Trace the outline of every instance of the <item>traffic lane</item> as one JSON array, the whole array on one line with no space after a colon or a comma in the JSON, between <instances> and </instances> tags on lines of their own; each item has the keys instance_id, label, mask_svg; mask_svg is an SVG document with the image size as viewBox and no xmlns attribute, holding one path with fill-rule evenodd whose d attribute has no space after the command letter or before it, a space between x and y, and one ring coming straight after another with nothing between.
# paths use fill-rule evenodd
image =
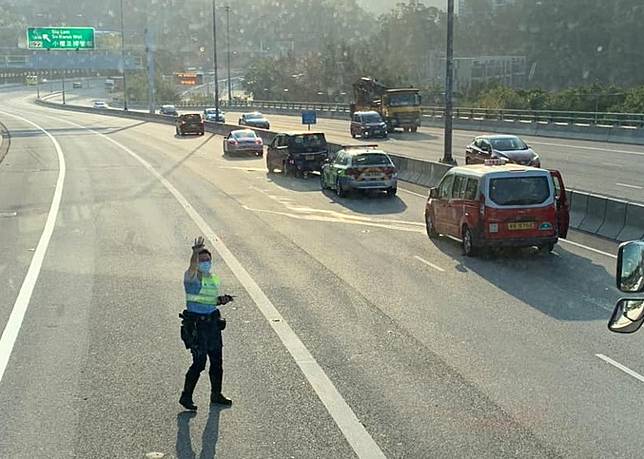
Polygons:
<instances>
[{"instance_id":1,"label":"traffic lane","mask_svg":"<svg viewBox=\"0 0 644 459\"><path fill-rule=\"evenodd\" d=\"M534 272L524 272L519 282L511 278L512 272L517 270L516 263L510 259L510 263L506 261L502 274L507 279L509 284L517 282L526 285L544 283L543 289L532 295L523 294L520 297L515 289L510 289L507 293L493 285L494 294L486 303L488 315L482 318L478 317L468 319L459 316L452 328L458 330L467 323L467 329L475 328L482 323L498 320L494 314L498 314L503 317L517 317L517 311L511 310L499 313L497 302L513 303L512 298L519 297L522 303L529 302L528 306L534 308L532 314L540 318L549 314L558 320L593 320L595 324L592 329L595 336L598 332L605 333L604 322L607 312L600 309L602 305L599 295L592 299L592 306L597 310L589 312L584 310L589 306L585 304L581 304L570 301L563 303L564 309L571 309L572 311L559 311L552 307L562 303L562 298L570 295L570 290L578 289L577 293L581 296L583 288L579 288L580 284L587 282L593 285L601 285L602 282L606 282L607 274L606 267L597 269L591 265L595 264L586 262L589 268L570 280L548 297L548 292L554 288L545 281L549 280L550 284L557 283L553 280L565 276L570 268L564 265L558 270L547 264L541 267L539 274L547 279L543 282L540 277L534 278ZM596 388L601 392L607 385L608 372L594 361L593 355L587 352L587 346L583 344L578 344L577 352L582 355L578 360L583 363L572 369L568 361L563 362L557 357L561 351L559 344L564 339L563 347L576 345L570 343L569 330L561 331L551 345L546 343L546 349L542 352L547 356L556 356L552 358L540 359L535 368L529 369L521 380L522 385L514 390L520 394L516 397L509 397L506 392L515 393L506 389L504 394L496 394L510 406L514 405L518 418L530 420L529 411L534 408L534 391L526 398L526 387L530 387L533 381L543 378L543 366L547 367L549 371L554 373L553 381L558 381L546 387L541 395L546 399L555 398L550 393L558 391L558 396L567 402L562 403L557 415L559 421L554 429L545 430L544 437L549 439L558 438L557 432L561 430L561 427L572 414L578 416L580 425L587 423L589 419L593 419L601 414L605 407L595 412L594 407L585 407L588 394L584 393L584 397L570 397L567 393L569 388L561 388L558 376L562 376L566 379L577 377L582 369L586 373L591 373L590 378L596 382L596 386L592 384L590 386ZM381 246L377 244L369 244L369 248L364 247L351 237L351 233L345 231L335 230L328 234L318 237L311 237L317 232L314 228L318 228L320 219L315 219L313 223L303 223L299 221L295 224L285 223L285 231L302 228L301 240L296 241L299 248L306 247L305 241L312 240L314 245L319 246L323 240L322 247L327 250L321 254L315 254L316 258L325 266L333 269L333 260L346 259L348 254L369 254L369 260L381 260L390 258L381 256L378 252L372 257L370 252ZM398 292L395 288L396 285L407 286L402 290L415 292L405 304L412 305L427 294L421 289L413 289L409 285L424 286L423 282L414 282L404 281L409 276L402 276L399 280L388 270L379 266L376 270L373 266L361 269L349 266L350 272L346 274L347 279L342 279L348 282L362 272L370 273L363 286L353 287L363 294L373 291L373 285L384 285L388 287L394 286L393 291L389 290L382 292L382 297L371 303L378 305L387 304L386 298L398 298ZM505 365L502 369L504 375L511 375L515 366L520 369L525 366L525 362L534 359L533 353L534 349L527 346L523 341L525 333L514 323L508 324L514 332L514 337L509 344L506 339L500 349L494 349L488 354L481 356L477 362L489 362L509 352L510 356L505 356ZM257 211L262 203L264 208L258 214L267 215L277 220L271 223L271 226L277 226L278 222L285 217L289 219L295 218L285 214L284 209L279 210L279 204L288 204L293 199L291 191L280 197L278 193L263 197L266 201L253 206L253 201L245 205L248 211ZM469 343L462 351L461 357L465 359L463 363L463 368L459 368L459 371L465 371L472 364L472 360L470 347L472 338L462 337L454 338L454 330L447 326L448 330L441 330L440 335L445 335L455 339L462 339L462 343ZM257 165L258 161L251 161L245 166L236 165L234 169L230 168L231 171L237 170L240 174L254 176L255 180L261 180L266 174L259 171ZM465 291L457 301L449 297L438 301L441 305L448 304L471 303L471 298L475 298L481 295L481 291L474 287L474 291ZM316 186L311 186L310 193L304 193L297 191L305 202L294 207L303 207L305 212L310 213L315 203L310 203L306 201L320 195L314 192ZM256 190L257 186L253 184L250 190L237 190L228 192L233 197L243 193L254 199L265 194ZM576 439L575 444L588 442L592 435L582 437L575 427L567 429L568 439ZM408 312L399 320L403 321L409 320L408 326L428 323L427 317L419 317L413 316L409 319ZM531 327L538 331L533 333L532 340L538 343L541 341L544 323L533 325L527 323L526 327ZM483 333L486 343L498 339L498 331L493 327L489 327L488 331ZM491 378L490 387L497 388L496 382L491 375L495 375L497 371L484 367L480 371L484 371L486 378ZM583 256L571 255L563 251L565 259L570 259L573 267L577 264L576 257L583 258ZM449 340L437 346L437 350L446 349L454 346L453 341ZM364 234L370 234L365 231L379 231L370 229L373 222L369 221L365 226L368 230L360 230L360 238L365 238ZM393 266L403 266L409 263L409 258L404 258L399 261L392 260ZM210 170L205 163L195 167L195 173ZM301 190L304 186L301 181L294 181L293 190L288 191ZM532 263L533 255L527 255L525 259L519 258L520 262L525 264ZM462 280L456 280L454 287L454 291L463 290ZM334 318L338 321L345 323L338 310L334 309ZM593 439L588 449L589 452L600 447ZM383 270L386 274L383 279L378 279L374 281L373 277ZM543 425L551 421L543 413L539 420ZM397 311L399 306L395 303L391 309L387 308L383 313L388 314L392 311ZM503 383L517 385L514 376L508 376L508 380ZM328 341L327 336L320 338L320 348L323 348ZM276 257L270 257L276 264L280 258L287 258L289 262L293 262L292 257ZM498 282L485 279L482 287L490 289L490 282ZM524 310L530 311L524 303L519 313L523 321ZM194 156L193 160L208 161L207 156ZM515 346L521 349L517 358L511 358L515 351ZM492 275L500 266L491 266L488 275ZM328 219L328 212L333 209L321 209L325 219ZM360 257L354 257L350 260L356 264L360 263ZM560 448L566 448L567 441L562 438ZM482 267L478 266L471 269L480 277L485 276L475 272ZM596 335L592 340L585 341L586 344L595 344ZM220 184L227 183L220 177L215 180ZM391 256L402 251L393 249ZM453 270L458 272L460 268L457 263ZM358 226L353 223L348 223L344 222L339 222L347 225ZM244 180L237 180L233 183L239 183L243 185ZM449 314L444 322L449 322L449 318L454 314ZM602 427L594 426L594 433ZM262 250L266 250L267 245L261 244ZM346 318L346 322L351 323L353 318ZM307 315L312 311L307 309L303 313ZM185 162L186 167L190 167L190 162ZM268 267L262 267L261 272L265 271ZM342 240L347 240L343 248ZM357 385L351 383L349 389ZM333 291L335 296L336 289L327 289ZM312 229L307 225L316 225ZM572 354L571 358L575 359L576 355ZM270 206L278 206L275 210ZM575 342L579 337L575 334ZM618 438L619 432L614 432ZM451 258L457 255L450 254ZM548 322L545 327L551 326ZM540 296L544 297L538 302ZM337 225L338 221L331 224ZM340 234L340 239L335 240ZM449 245L446 250L451 250ZM218 169L212 169L213 173ZM426 311L425 306L421 310ZM285 209L293 211L295 209ZM256 225L252 225L255 230ZM343 254L338 257L338 253ZM587 299L582 296L582 300ZM478 383L479 379L474 379ZM368 211L372 213L373 209ZM512 342L515 339L517 343ZM477 375L478 378L483 375Z\"/></svg>"},{"instance_id":2,"label":"traffic lane","mask_svg":"<svg viewBox=\"0 0 644 459\"><path fill-rule=\"evenodd\" d=\"M235 411L207 413L192 421L179 413L177 402L189 356L178 340L178 313L182 308L181 278L187 262L191 237L198 232L171 196L143 170L111 145L102 145L94 138L88 141L60 141L68 156L69 172L63 210L82 205L90 205L91 217L68 222L61 218L31 304L38 314L28 314L0 390L1 405L9 415L3 421L3 457L35 457L43 448L61 455L73 454L82 457L138 457L155 450L169 454L201 447L207 452L215 447L224 454L248 456L349 457L352 452L284 349L256 309L242 306L252 304L218 258L218 271L228 289L239 292L238 305L227 308L234 324L236 314L239 326L226 333L226 359L238 362L240 366L226 366L226 392L236 400ZM196 396L206 407L208 384L205 375ZM153 184L143 195L137 190ZM205 444L198 445L203 432ZM288 416L274 416L278 410ZM223 427L220 418L230 421ZM139 428L145 418L146 429Z\"/></svg>"},{"instance_id":3,"label":"traffic lane","mask_svg":"<svg viewBox=\"0 0 644 459\"><path fill-rule=\"evenodd\" d=\"M218 236L237 249L236 254L286 317L320 362L372 435L390 456L419 455L437 449L448 455L471 455L475 452L490 457L504 456L506 446L529 455L544 455L547 449L534 440L528 430L516 424L483 395L464 381L444 363L418 351L418 343L367 299L317 260L240 205L241 196L262 196L260 204L272 202L271 198L248 188L248 182L239 176L254 172L209 167L213 159L207 155L194 155L177 170L169 165L163 170L171 170L172 179L197 209L204 209L204 216L217 224ZM167 148L163 150L138 136L137 140L129 139L130 147L153 157L177 151ZM224 205L213 198L210 188L213 184L222 187L232 205ZM321 244L318 226L327 226L314 222L302 227L314 243ZM195 188L200 182L195 176L204 178L207 185L203 190ZM123 138L133 136L133 130L117 134ZM424 398L418 394L432 394L431 400ZM432 423L421 423L418 419L432 419ZM174 161L183 161L185 152ZM329 230L338 231L334 224ZM301 226L290 222L287 226ZM137 149L135 141L142 143Z\"/></svg>"},{"instance_id":4,"label":"traffic lane","mask_svg":"<svg viewBox=\"0 0 644 459\"><path fill-rule=\"evenodd\" d=\"M565 175L567 185L572 188L628 199L644 203L644 162L639 160L644 154L644 148L630 145L599 143L587 141L561 140L541 137L522 136L541 156L543 165L561 170ZM374 138L362 139L352 139L349 133L349 121L319 118L315 128L325 132L329 141L341 144L356 143L376 143L389 152L419 159L436 160L442 157L444 149L444 141L442 129L422 127L418 133L394 133L387 139ZM466 147L474 137L487 132L481 132L454 130L453 156L461 164L465 163L464 153ZM275 115L268 115L272 130L296 130L305 128L297 116ZM240 113L230 111L227 115L229 123L235 123ZM592 177L602 177L601 184Z\"/></svg>"},{"instance_id":5,"label":"traffic lane","mask_svg":"<svg viewBox=\"0 0 644 459\"><path fill-rule=\"evenodd\" d=\"M0 119L7 127L12 137L10 149L0 166L0 293L0 330L4 330L5 325L15 301L41 235L50 207L58 176L58 161L55 149L51 142L42 132L25 122L6 115L0 112Z\"/></svg>"},{"instance_id":6,"label":"traffic lane","mask_svg":"<svg viewBox=\"0 0 644 459\"><path fill-rule=\"evenodd\" d=\"M591 289L591 285L612 285L609 272L611 261L588 259L588 253L560 247L552 258L537 257L532 253L500 255L497 260L470 260L460 256L460 249L451 241L439 241L446 256L437 256L422 245L413 250L398 241L404 237L416 240L416 234L399 230L374 228L367 224L361 229L348 222L335 222L336 226L346 226L312 238L317 232L311 224L299 218L296 225L283 223L283 232L290 235L297 231L296 243L358 291L363 293L389 317L458 372L465 375L515 419L540 435L543 440L570 455L580 454L580 449L591 456L601 451L636 451L642 443L623 445L622 431L614 427L610 433L605 433L605 424L615 426L613 417L617 403L606 388L615 386L617 377L595 359L594 353L611 348L611 342L619 343L605 329L608 310L616 292L606 294L603 288ZM279 226L285 210L267 209L274 202L288 202L289 193L278 194L273 190L273 195L260 214L270 220L272 226ZM305 193L295 206L311 210L316 204L308 202L316 195ZM629 394L638 393L632 381L620 381ZM346 318L334 307L334 319L351 322L353 317ZM434 265L427 267L415 260L415 252ZM605 396L606 403L588 404L599 395ZM583 384L586 389L570 394L571 386ZM535 400L545 401L542 410L535 410ZM630 359L642 357L641 347ZM620 409L628 409L628 403L622 400ZM447 276L436 270L434 266L447 271ZM426 278L413 276L419 270ZM250 209L259 209L261 204L254 204ZM634 412L633 420L642 414ZM326 342L320 338L320 348Z\"/></svg>"}]
</instances>

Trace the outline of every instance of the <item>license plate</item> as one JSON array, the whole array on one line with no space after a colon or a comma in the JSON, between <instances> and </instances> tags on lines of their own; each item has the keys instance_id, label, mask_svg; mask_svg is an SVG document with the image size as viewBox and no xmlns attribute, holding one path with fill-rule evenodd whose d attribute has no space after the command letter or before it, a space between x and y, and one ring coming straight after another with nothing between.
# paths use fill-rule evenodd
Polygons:
<instances>
[{"instance_id":1,"label":"license plate","mask_svg":"<svg viewBox=\"0 0 644 459\"><path fill-rule=\"evenodd\" d=\"M306 155L305 158L305 160L310 161L315 159L315 155Z\"/></svg>"},{"instance_id":2,"label":"license plate","mask_svg":"<svg viewBox=\"0 0 644 459\"><path fill-rule=\"evenodd\" d=\"M509 223L508 225L508 229L511 230L525 230L534 229L534 222L519 222L515 223Z\"/></svg>"}]
</instances>

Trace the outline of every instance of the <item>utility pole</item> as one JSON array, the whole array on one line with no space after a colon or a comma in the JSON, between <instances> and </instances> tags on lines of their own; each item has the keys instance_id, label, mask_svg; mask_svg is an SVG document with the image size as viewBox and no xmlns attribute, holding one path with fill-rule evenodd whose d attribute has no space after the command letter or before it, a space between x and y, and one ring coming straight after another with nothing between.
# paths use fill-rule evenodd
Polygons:
<instances>
[{"instance_id":1,"label":"utility pole","mask_svg":"<svg viewBox=\"0 0 644 459\"><path fill-rule=\"evenodd\" d=\"M219 114L220 110L219 101L218 71L217 54L217 40L216 17L216 0L212 0L213 24L213 55L214 73L215 95L215 123L219 122Z\"/></svg>"},{"instance_id":2,"label":"utility pole","mask_svg":"<svg viewBox=\"0 0 644 459\"><path fill-rule=\"evenodd\" d=\"M123 108L126 112L128 110L127 101L127 91L126 74L126 70L124 36L124 13L123 0L120 0L120 17L121 39L121 63L122 67L123 87L124 94L123 97Z\"/></svg>"},{"instance_id":3,"label":"utility pole","mask_svg":"<svg viewBox=\"0 0 644 459\"><path fill-rule=\"evenodd\" d=\"M232 94L231 71L231 62L230 39L230 6L226 4L225 11L226 9L227 29L227 72L228 94L228 107L230 107L232 102Z\"/></svg>"},{"instance_id":4,"label":"utility pole","mask_svg":"<svg viewBox=\"0 0 644 459\"><path fill-rule=\"evenodd\" d=\"M444 154L440 162L448 164L456 164L452 156L452 118L453 80L454 76L453 67L453 40L454 18L454 0L448 0L447 21L447 40L446 63L445 98L444 123Z\"/></svg>"}]
</instances>

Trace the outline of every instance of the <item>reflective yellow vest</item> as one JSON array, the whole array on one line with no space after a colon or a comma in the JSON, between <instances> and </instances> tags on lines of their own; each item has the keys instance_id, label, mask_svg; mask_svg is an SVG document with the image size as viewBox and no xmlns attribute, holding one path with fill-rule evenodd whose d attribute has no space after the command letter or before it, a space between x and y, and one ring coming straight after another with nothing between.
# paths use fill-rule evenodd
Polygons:
<instances>
[{"instance_id":1,"label":"reflective yellow vest","mask_svg":"<svg viewBox=\"0 0 644 459\"><path fill-rule=\"evenodd\" d=\"M201 282L201 288L198 294L194 294L186 293L186 302L189 303L200 303L198 304L217 306L219 291L220 280L218 276L214 274L202 275Z\"/></svg>"}]
</instances>

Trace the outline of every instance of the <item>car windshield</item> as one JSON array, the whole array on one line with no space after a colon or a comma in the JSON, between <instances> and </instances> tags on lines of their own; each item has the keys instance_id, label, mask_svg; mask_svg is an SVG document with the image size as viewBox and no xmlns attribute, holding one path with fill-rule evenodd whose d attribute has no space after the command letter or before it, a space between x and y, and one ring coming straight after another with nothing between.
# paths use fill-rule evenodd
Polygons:
<instances>
[{"instance_id":1,"label":"car windshield","mask_svg":"<svg viewBox=\"0 0 644 459\"><path fill-rule=\"evenodd\" d=\"M245 117L248 120L260 120L264 118L264 116L260 113L255 113L251 114L246 114Z\"/></svg>"},{"instance_id":2,"label":"car windshield","mask_svg":"<svg viewBox=\"0 0 644 459\"><path fill-rule=\"evenodd\" d=\"M368 123L378 123L382 122L382 118L376 113L372 113L374 114L366 114L362 116L363 122Z\"/></svg>"},{"instance_id":3,"label":"car windshield","mask_svg":"<svg viewBox=\"0 0 644 459\"><path fill-rule=\"evenodd\" d=\"M291 146L298 148L316 148L325 146L326 142L325 137L321 134L305 134L301 135L298 135L291 137Z\"/></svg>"},{"instance_id":4,"label":"car windshield","mask_svg":"<svg viewBox=\"0 0 644 459\"><path fill-rule=\"evenodd\" d=\"M550 198L550 189L548 176L543 176L521 177L512 177L494 178L490 180L489 191L489 198L496 204L502 206L536 205L541 204Z\"/></svg>"},{"instance_id":5,"label":"car windshield","mask_svg":"<svg viewBox=\"0 0 644 459\"><path fill-rule=\"evenodd\" d=\"M517 137L504 137L500 138L493 138L489 140L495 150L501 151L526 150L528 147L522 140Z\"/></svg>"},{"instance_id":6,"label":"car windshield","mask_svg":"<svg viewBox=\"0 0 644 459\"><path fill-rule=\"evenodd\" d=\"M373 166L380 165L391 166L392 164L389 158L385 154L379 153L368 153L364 154L360 154L353 157L352 162L352 166Z\"/></svg>"},{"instance_id":7,"label":"car windshield","mask_svg":"<svg viewBox=\"0 0 644 459\"><path fill-rule=\"evenodd\" d=\"M405 94L393 94L389 96L389 102L391 106L415 106L420 104L420 99L418 95L413 93L409 93Z\"/></svg>"},{"instance_id":8,"label":"car windshield","mask_svg":"<svg viewBox=\"0 0 644 459\"><path fill-rule=\"evenodd\" d=\"M237 131L233 132L233 137L236 139L254 139L257 137L254 131L246 130L242 131Z\"/></svg>"}]
</instances>

